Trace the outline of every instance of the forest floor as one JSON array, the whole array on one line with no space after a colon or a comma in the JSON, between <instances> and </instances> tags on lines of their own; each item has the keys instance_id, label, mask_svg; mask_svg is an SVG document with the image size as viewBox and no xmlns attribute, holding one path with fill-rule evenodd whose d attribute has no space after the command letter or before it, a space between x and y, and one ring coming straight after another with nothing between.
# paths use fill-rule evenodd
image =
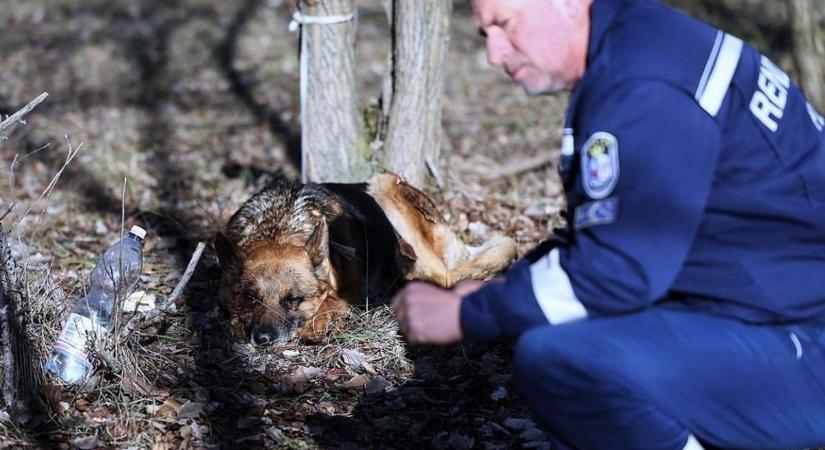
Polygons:
<instances>
[{"instance_id":1,"label":"forest floor","mask_svg":"<svg viewBox=\"0 0 825 450\"><path fill-rule=\"evenodd\" d=\"M33 361L42 364L73 301L83 294L90 270L99 254L132 224L148 229L144 269L138 288L161 304L176 285L198 242L209 242L243 201L276 176L295 177L299 138L297 38L287 30L293 3L279 0L228 2L213 0L142 1L112 0L7 0L0 10L0 114L11 114L43 91L50 96L0 142L0 212L12 208L2 222L13 238L16 259L25 266ZM512 389L508 345L408 346L398 334L390 309L380 306L354 313L346 328L320 345L252 346L231 333L217 305L219 268L213 251L208 247L188 285L180 311L122 338L115 351L121 364L98 363L98 376L80 389L47 379L42 390L47 412L21 427L0 418L0 448L151 448L156 450L198 448L330 448L547 449L550 445ZM465 2L457 2L452 20L451 47L445 85L442 184L425 186L454 230L469 243L480 243L496 232L515 238L522 254L562 222L563 199L554 163L519 172L518 165L557 152L566 96L529 99L504 73L488 66L483 46ZM376 105L391 40L380 1L370 0L359 6L357 53L361 105Z\"/></svg>"}]
</instances>

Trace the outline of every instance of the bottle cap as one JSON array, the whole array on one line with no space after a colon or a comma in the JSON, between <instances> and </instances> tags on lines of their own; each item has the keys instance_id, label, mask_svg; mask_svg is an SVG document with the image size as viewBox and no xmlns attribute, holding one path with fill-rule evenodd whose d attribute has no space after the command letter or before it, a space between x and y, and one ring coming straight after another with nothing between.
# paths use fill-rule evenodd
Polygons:
<instances>
[{"instance_id":1,"label":"bottle cap","mask_svg":"<svg viewBox=\"0 0 825 450\"><path fill-rule=\"evenodd\" d=\"M131 234L133 234L142 240L145 239L146 233L144 229L140 227L135 225L136 226L132 226L129 232Z\"/></svg>"}]
</instances>

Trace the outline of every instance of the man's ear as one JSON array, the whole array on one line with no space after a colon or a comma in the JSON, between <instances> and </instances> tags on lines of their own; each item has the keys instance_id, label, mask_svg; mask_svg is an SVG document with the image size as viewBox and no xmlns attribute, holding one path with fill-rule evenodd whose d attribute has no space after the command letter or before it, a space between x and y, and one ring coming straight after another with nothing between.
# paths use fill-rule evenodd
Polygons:
<instances>
[{"instance_id":1,"label":"man's ear","mask_svg":"<svg viewBox=\"0 0 825 450\"><path fill-rule=\"evenodd\" d=\"M325 217L321 217L319 223L314 230L306 244L305 248L309 256L313 267L317 267L329 258L329 233Z\"/></svg>"},{"instance_id":2,"label":"man's ear","mask_svg":"<svg viewBox=\"0 0 825 450\"><path fill-rule=\"evenodd\" d=\"M220 266L223 271L234 273L238 273L240 270L240 262L237 251L233 243L221 232L217 232L214 239L214 245Z\"/></svg>"}]
</instances>

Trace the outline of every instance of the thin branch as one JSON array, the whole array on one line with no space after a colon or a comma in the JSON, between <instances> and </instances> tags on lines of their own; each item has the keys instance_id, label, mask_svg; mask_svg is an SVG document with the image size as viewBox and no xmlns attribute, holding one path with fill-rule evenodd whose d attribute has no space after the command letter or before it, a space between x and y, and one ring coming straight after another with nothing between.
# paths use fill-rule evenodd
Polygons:
<instances>
[{"instance_id":1,"label":"thin branch","mask_svg":"<svg viewBox=\"0 0 825 450\"><path fill-rule=\"evenodd\" d=\"M6 129L18 122L22 122L23 124L22 118L48 97L48 93L44 92L37 97L22 108L8 117L0 123L0 135L2 135L5 129Z\"/></svg>"},{"instance_id":2,"label":"thin branch","mask_svg":"<svg viewBox=\"0 0 825 450\"><path fill-rule=\"evenodd\" d=\"M486 180L495 179L501 177L508 177L517 175L540 168L546 165L550 164L558 158L558 154L554 152L546 153L530 158L524 160L520 160L504 166L500 169L495 170L493 174L485 176Z\"/></svg>"},{"instance_id":3,"label":"thin branch","mask_svg":"<svg viewBox=\"0 0 825 450\"><path fill-rule=\"evenodd\" d=\"M76 147L73 149L69 140L68 136L66 136L67 143L69 147L69 150L65 161L61 167L54 176L43 192L41 194L29 207L23 214L18 217L16 221L12 226L13 227L19 224L29 213L33 208L36 205L45 197L49 196L57 183L62 174L83 146L82 142Z\"/></svg>"},{"instance_id":4,"label":"thin branch","mask_svg":"<svg viewBox=\"0 0 825 450\"><path fill-rule=\"evenodd\" d=\"M5 169L10 167L13 172L15 164L16 165L35 154L43 150L47 149L51 146L51 142L45 144L39 148L31 151L25 154L21 158L17 153L15 156L11 164L7 166L0 166L0 170Z\"/></svg>"},{"instance_id":5,"label":"thin branch","mask_svg":"<svg viewBox=\"0 0 825 450\"><path fill-rule=\"evenodd\" d=\"M171 294L159 309L164 311L171 308L174 305L178 305L178 300L189 281L205 248L205 243L199 241L183 275Z\"/></svg>"},{"instance_id":6,"label":"thin branch","mask_svg":"<svg viewBox=\"0 0 825 450\"><path fill-rule=\"evenodd\" d=\"M7 209L1 216L0 214L0 222L9 214L13 211L16 205L16 203L14 200L9 207Z\"/></svg>"},{"instance_id":7,"label":"thin branch","mask_svg":"<svg viewBox=\"0 0 825 450\"><path fill-rule=\"evenodd\" d=\"M15 164L18 160L19 155L15 154L15 155L9 167L10 167L8 179L9 197L11 198L15 198L14 180L14 176Z\"/></svg>"},{"instance_id":8,"label":"thin branch","mask_svg":"<svg viewBox=\"0 0 825 450\"><path fill-rule=\"evenodd\" d=\"M125 236L125 200L127 184L127 178L124 176L121 199L121 227L120 236ZM115 301L113 308L113 315L114 321L113 328L117 330L121 322L121 306L119 301ZM118 264L120 267L123 263L122 258L122 245L121 247L121 254L118 255ZM119 271L123 269L121 266Z\"/></svg>"}]
</instances>

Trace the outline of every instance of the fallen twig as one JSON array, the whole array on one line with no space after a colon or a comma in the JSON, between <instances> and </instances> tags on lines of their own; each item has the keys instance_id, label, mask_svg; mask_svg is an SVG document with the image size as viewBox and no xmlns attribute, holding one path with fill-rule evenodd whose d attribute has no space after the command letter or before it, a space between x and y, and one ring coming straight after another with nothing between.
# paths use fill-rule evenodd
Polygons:
<instances>
[{"instance_id":1,"label":"fallen twig","mask_svg":"<svg viewBox=\"0 0 825 450\"><path fill-rule=\"evenodd\" d=\"M13 211L15 206L16 206L16 202L12 202L10 206L7 209L1 216L0 214L0 222L9 214Z\"/></svg>"},{"instance_id":2,"label":"fallen twig","mask_svg":"<svg viewBox=\"0 0 825 450\"><path fill-rule=\"evenodd\" d=\"M486 180L495 179L501 177L509 177L540 168L553 162L558 158L557 154L554 151L549 153L545 153L526 159L515 161L516 162L504 166L500 169L496 169L492 174L485 176Z\"/></svg>"},{"instance_id":3,"label":"fallen twig","mask_svg":"<svg viewBox=\"0 0 825 450\"><path fill-rule=\"evenodd\" d=\"M196 247L196 248L184 273L171 294L159 309L161 311L165 311L173 306L178 304L178 300L192 275L193 275L195 268L205 248L205 244L203 242L199 242Z\"/></svg>"},{"instance_id":4,"label":"fallen twig","mask_svg":"<svg viewBox=\"0 0 825 450\"><path fill-rule=\"evenodd\" d=\"M22 122L22 118L48 97L48 93L44 92L37 97L22 108L8 117L0 123L0 136L3 135L4 130L8 128L19 121Z\"/></svg>"}]
</instances>

